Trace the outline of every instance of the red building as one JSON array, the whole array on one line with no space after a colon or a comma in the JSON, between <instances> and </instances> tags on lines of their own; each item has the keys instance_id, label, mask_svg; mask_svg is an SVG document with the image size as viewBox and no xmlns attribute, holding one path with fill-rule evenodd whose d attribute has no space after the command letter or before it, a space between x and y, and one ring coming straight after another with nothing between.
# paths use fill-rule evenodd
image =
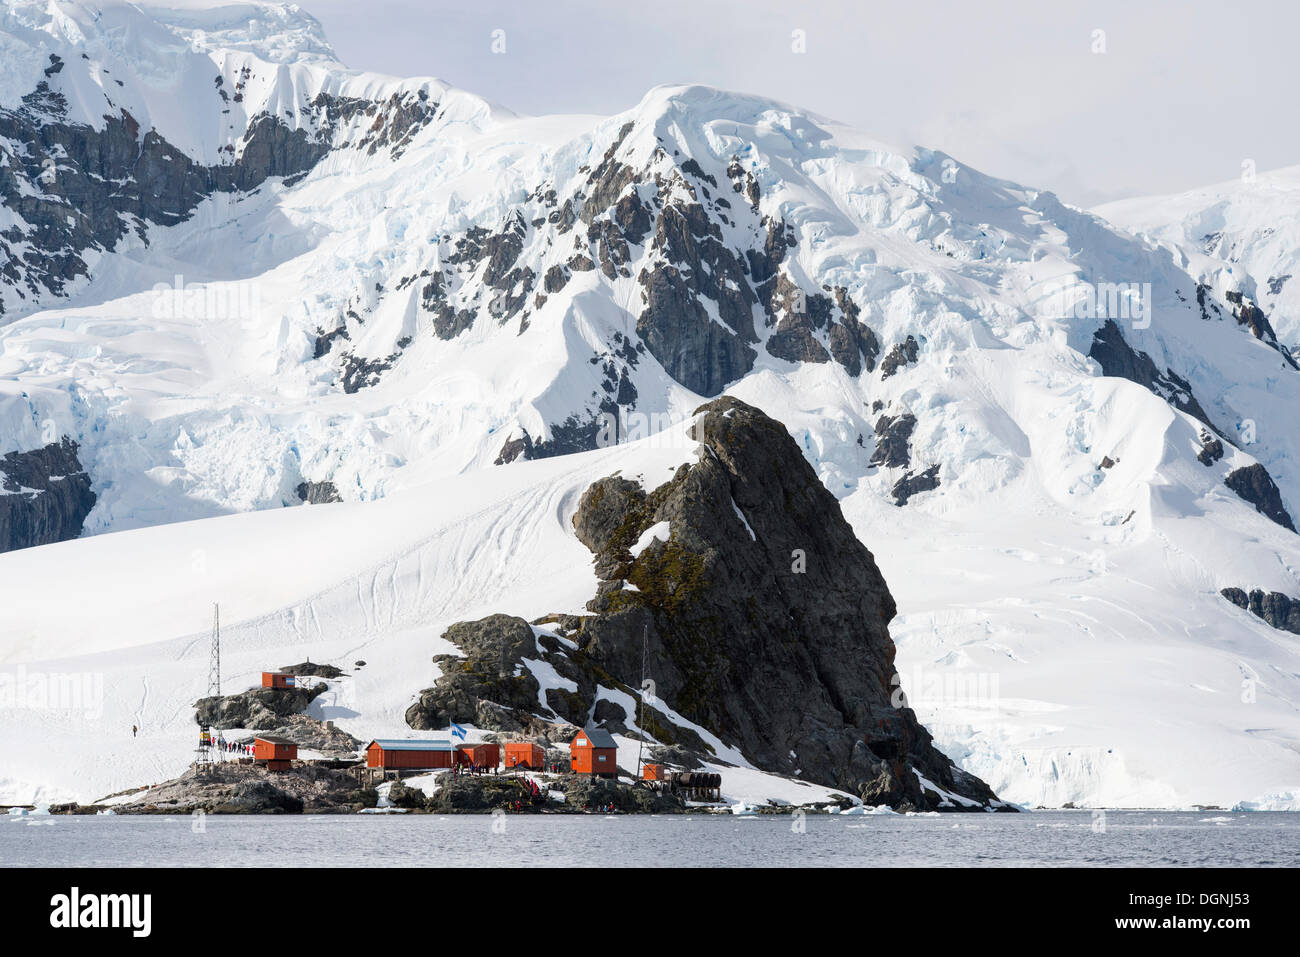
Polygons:
<instances>
[{"instance_id":1,"label":"red building","mask_svg":"<svg viewBox=\"0 0 1300 957\"><path fill-rule=\"evenodd\" d=\"M527 742L507 742L504 746L504 766L508 769L516 767L539 771L544 770L545 754L544 749L538 744Z\"/></svg>"},{"instance_id":2,"label":"red building","mask_svg":"<svg viewBox=\"0 0 1300 957\"><path fill-rule=\"evenodd\" d=\"M448 768L452 766L453 748L447 739L376 739L366 746L366 766L370 768L409 770L418 770Z\"/></svg>"},{"instance_id":3,"label":"red building","mask_svg":"<svg viewBox=\"0 0 1300 957\"><path fill-rule=\"evenodd\" d=\"M285 738L273 736L256 736L254 740L254 763L265 766L268 771L280 771L288 769L291 761L296 760L298 755L298 748L297 744Z\"/></svg>"},{"instance_id":4,"label":"red building","mask_svg":"<svg viewBox=\"0 0 1300 957\"><path fill-rule=\"evenodd\" d=\"M465 766L476 766L482 768L496 768L500 763L500 746L494 743L463 744L456 748L456 763Z\"/></svg>"},{"instance_id":5,"label":"red building","mask_svg":"<svg viewBox=\"0 0 1300 957\"><path fill-rule=\"evenodd\" d=\"M276 672L262 672L262 679L261 686L264 688L272 688L283 689L292 688L296 687L295 678L293 675Z\"/></svg>"},{"instance_id":6,"label":"red building","mask_svg":"<svg viewBox=\"0 0 1300 957\"><path fill-rule=\"evenodd\" d=\"M576 773L582 773L605 777L614 777L617 773L617 745L610 733L601 728L588 728L578 733L570 743L571 769Z\"/></svg>"}]
</instances>

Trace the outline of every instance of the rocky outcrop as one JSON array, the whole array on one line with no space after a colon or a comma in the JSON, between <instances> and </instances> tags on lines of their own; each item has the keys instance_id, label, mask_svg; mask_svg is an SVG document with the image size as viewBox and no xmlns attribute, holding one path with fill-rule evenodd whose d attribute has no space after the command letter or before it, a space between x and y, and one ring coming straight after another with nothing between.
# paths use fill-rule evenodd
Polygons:
<instances>
[{"instance_id":1,"label":"rocky outcrop","mask_svg":"<svg viewBox=\"0 0 1300 957\"><path fill-rule=\"evenodd\" d=\"M881 416L874 427L878 442L870 460L870 465L888 468L904 468L910 465L910 441L917 421L914 415L907 413L897 416Z\"/></svg>"},{"instance_id":2,"label":"rocky outcrop","mask_svg":"<svg viewBox=\"0 0 1300 957\"><path fill-rule=\"evenodd\" d=\"M1295 526L1282 501L1280 491L1263 465L1258 462L1230 472L1225 479L1225 484L1242 499L1255 507L1257 511L1283 527L1295 532Z\"/></svg>"},{"instance_id":3,"label":"rocky outcrop","mask_svg":"<svg viewBox=\"0 0 1300 957\"><path fill-rule=\"evenodd\" d=\"M576 535L591 550L600 585L584 616L556 615L541 619L536 632L521 620L499 615L454 626L446 635L465 651L465 660L451 659L436 687L423 693L406 717L413 726L435 728L475 713L475 698L492 698L518 721L529 712L580 726L593 721L634 735L637 725L688 767L716 757L702 738L663 707L713 733L761 768L850 791L868 802L917 807L996 806L993 792L940 753L909 707L893 700L896 677L888 623L895 613L894 601L869 551L857 540L842 513L782 425L735 398L723 397L701 408L691 435L704 446L695 463L683 465L668 483L651 490L618 475L597 481L586 490L572 519ZM603 687L637 699L645 650L656 693L632 714L600 692ZM525 667L529 658L543 658L572 688L549 687L544 708L537 700L539 686Z\"/></svg>"},{"instance_id":4,"label":"rocky outcrop","mask_svg":"<svg viewBox=\"0 0 1300 957\"><path fill-rule=\"evenodd\" d=\"M1288 349L1280 344L1268 318L1256 303L1238 291L1231 290L1224 293L1224 297L1228 304L1237 323L1247 328L1255 338L1264 342L1279 352L1292 369L1300 368Z\"/></svg>"},{"instance_id":5,"label":"rocky outcrop","mask_svg":"<svg viewBox=\"0 0 1300 957\"><path fill-rule=\"evenodd\" d=\"M318 504L337 503L342 501L337 489L332 481L321 481L317 482L305 481L296 486L296 494L300 501L307 504Z\"/></svg>"},{"instance_id":6,"label":"rocky outcrop","mask_svg":"<svg viewBox=\"0 0 1300 957\"><path fill-rule=\"evenodd\" d=\"M207 809L211 813L263 814L292 813L301 813L305 807L303 801L267 780L245 780L236 784Z\"/></svg>"},{"instance_id":7,"label":"rocky outcrop","mask_svg":"<svg viewBox=\"0 0 1300 957\"><path fill-rule=\"evenodd\" d=\"M892 486L891 493L894 498L894 504L901 507L906 504L911 497L917 494L936 489L940 486L939 473L939 465L935 464L920 472L908 472Z\"/></svg>"},{"instance_id":8,"label":"rocky outcrop","mask_svg":"<svg viewBox=\"0 0 1300 957\"><path fill-rule=\"evenodd\" d=\"M503 720L512 712L522 712L524 716L538 708L540 686L530 672L520 666L523 657L538 658L540 654L532 628L525 620L505 615L493 615L479 621L455 623L442 636L463 650L464 658L441 654L433 659L442 672L432 688L422 691L406 713L407 725L420 730L446 729L451 721L472 723L503 730L514 730L518 720Z\"/></svg>"},{"instance_id":9,"label":"rocky outcrop","mask_svg":"<svg viewBox=\"0 0 1300 957\"><path fill-rule=\"evenodd\" d=\"M1197 454L1197 460L1207 467L1222 459L1224 452L1223 442L1214 436L1206 430L1202 430L1200 434L1201 448Z\"/></svg>"},{"instance_id":10,"label":"rocky outcrop","mask_svg":"<svg viewBox=\"0 0 1300 957\"><path fill-rule=\"evenodd\" d=\"M484 813L497 810L528 813L579 813L590 811L625 813L679 813L685 810L685 803L677 794L655 791L643 785L632 785L612 780L567 774L547 782L545 791L535 796L515 775L480 775L442 776L435 791L427 796L419 790L394 781L386 795L393 806L417 812L450 813Z\"/></svg>"},{"instance_id":11,"label":"rocky outcrop","mask_svg":"<svg viewBox=\"0 0 1300 957\"><path fill-rule=\"evenodd\" d=\"M313 686L281 689L271 688L256 688L233 695L203 698L195 703L195 720L200 726L220 730L242 728L266 731L281 725L286 717L303 713L313 700L326 690L326 684L320 683Z\"/></svg>"},{"instance_id":12,"label":"rocky outcrop","mask_svg":"<svg viewBox=\"0 0 1300 957\"><path fill-rule=\"evenodd\" d=\"M749 373L756 356L755 350L738 335L725 329L713 321L682 272L673 265L663 264L642 274L641 281L645 291L646 308L638 319L636 331L649 350L672 378L701 395L716 395L729 383Z\"/></svg>"},{"instance_id":13,"label":"rocky outcrop","mask_svg":"<svg viewBox=\"0 0 1300 957\"><path fill-rule=\"evenodd\" d=\"M547 805L546 797L536 798L514 776L465 775L441 781L437 790L423 802L423 808L440 813L482 813L498 809L513 811L539 811ZM401 793L395 798L390 790L390 800L397 805L408 796ZM407 806L418 808L419 804L411 795Z\"/></svg>"},{"instance_id":14,"label":"rocky outcrop","mask_svg":"<svg viewBox=\"0 0 1300 957\"><path fill-rule=\"evenodd\" d=\"M1213 424L1192 391L1190 383L1171 369L1161 372L1147 353L1135 350L1126 341L1119 327L1113 319L1107 319L1100 329L1095 332L1088 355L1099 363L1103 375L1124 378L1142 386L1169 403L1175 408L1195 417L1217 434L1222 434Z\"/></svg>"},{"instance_id":15,"label":"rocky outcrop","mask_svg":"<svg viewBox=\"0 0 1300 957\"><path fill-rule=\"evenodd\" d=\"M375 806L379 798L374 790L360 787L355 777L343 770L313 765L297 765L283 772L269 772L253 765L230 762L216 765L201 775L192 767L178 778L139 792L132 801L112 807L115 814L191 814L198 811L215 814L354 813L362 808ZM93 808L78 809L91 813Z\"/></svg>"},{"instance_id":16,"label":"rocky outcrop","mask_svg":"<svg viewBox=\"0 0 1300 957\"><path fill-rule=\"evenodd\" d=\"M685 805L681 797L674 793L657 791L641 786L631 786L615 780L574 775L565 777L557 784L552 786L564 792L567 808L574 812L590 810L595 811L612 810L619 813L676 813L685 810Z\"/></svg>"},{"instance_id":17,"label":"rocky outcrop","mask_svg":"<svg viewBox=\"0 0 1300 957\"><path fill-rule=\"evenodd\" d=\"M294 714L282 719L280 723L261 730L265 733L291 741L301 748L308 749L333 757L350 756L359 750L364 743L343 730L328 723L300 714Z\"/></svg>"},{"instance_id":18,"label":"rocky outcrop","mask_svg":"<svg viewBox=\"0 0 1300 957\"><path fill-rule=\"evenodd\" d=\"M1274 628L1300 635L1300 599L1296 599L1279 592L1265 592L1259 589L1252 590L1248 593L1242 589L1234 587L1221 589L1220 594L1235 605L1262 619Z\"/></svg>"},{"instance_id":19,"label":"rocky outcrop","mask_svg":"<svg viewBox=\"0 0 1300 957\"><path fill-rule=\"evenodd\" d=\"M649 493L623 478L603 479L586 490L574 518L575 533L594 553L598 577L626 581L636 588L601 588L576 638L580 649L610 675L626 683L636 683L645 637L657 696L684 717L739 748L759 767L848 790L872 802L937 807L939 795L923 792L917 773L940 787L982 804L995 800L988 788L939 753L910 710L891 703L894 648L886 626L895 613L894 601L869 551L856 539L833 496L822 485L782 425L734 398L724 397L704 407L692 435L705 446L696 464L682 467L671 481ZM648 529L665 523L669 530L634 555L632 547Z\"/></svg>"},{"instance_id":20,"label":"rocky outcrop","mask_svg":"<svg viewBox=\"0 0 1300 957\"><path fill-rule=\"evenodd\" d=\"M324 663L313 663L308 660L294 665L286 666L279 669L280 673L298 676L310 676L331 679L342 677L346 674L336 666Z\"/></svg>"},{"instance_id":21,"label":"rocky outcrop","mask_svg":"<svg viewBox=\"0 0 1300 957\"><path fill-rule=\"evenodd\" d=\"M498 465L507 464L522 456L526 460L533 457L533 444L531 436L524 430L522 434L509 438L502 447L494 463Z\"/></svg>"},{"instance_id":22,"label":"rocky outcrop","mask_svg":"<svg viewBox=\"0 0 1300 957\"><path fill-rule=\"evenodd\" d=\"M915 364L919 354L919 348L914 336L908 335L904 341L895 345L881 363L881 369L882 379L890 377L900 369L909 364Z\"/></svg>"},{"instance_id":23,"label":"rocky outcrop","mask_svg":"<svg viewBox=\"0 0 1300 957\"><path fill-rule=\"evenodd\" d=\"M85 519L94 506L97 498L91 487L90 477L78 460L78 444L65 435L59 442L26 452L12 452L0 458L0 552L74 539L80 536Z\"/></svg>"}]
</instances>

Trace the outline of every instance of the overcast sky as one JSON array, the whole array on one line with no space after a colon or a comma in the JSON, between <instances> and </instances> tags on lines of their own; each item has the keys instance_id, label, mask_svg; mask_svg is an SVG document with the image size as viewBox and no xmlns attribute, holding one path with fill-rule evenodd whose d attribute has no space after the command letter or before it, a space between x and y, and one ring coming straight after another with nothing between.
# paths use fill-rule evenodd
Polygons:
<instances>
[{"instance_id":1,"label":"overcast sky","mask_svg":"<svg viewBox=\"0 0 1300 957\"><path fill-rule=\"evenodd\" d=\"M433 75L522 113L614 113L631 107L655 84L697 82L770 96L851 124L885 141L936 147L988 173L1055 190L1064 200L1086 206L1125 196L1176 191L1236 178L1247 159L1261 171L1300 163L1300 129L1294 104L1299 78L1300 3L1277 2L1042 2L916 2L657 0L301 0L322 22L340 58L351 67L403 75ZM504 30L505 53L492 53L494 30ZM806 53L793 51L800 30Z\"/></svg>"}]
</instances>

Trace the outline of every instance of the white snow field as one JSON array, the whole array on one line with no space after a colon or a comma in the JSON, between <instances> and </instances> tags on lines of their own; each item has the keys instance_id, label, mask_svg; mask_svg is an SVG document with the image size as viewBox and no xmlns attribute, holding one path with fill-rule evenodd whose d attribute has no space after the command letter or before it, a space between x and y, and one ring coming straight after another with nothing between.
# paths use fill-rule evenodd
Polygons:
<instances>
[{"instance_id":1,"label":"white snow field","mask_svg":"<svg viewBox=\"0 0 1300 957\"><path fill-rule=\"evenodd\" d=\"M1195 271L1210 284L1242 291L1257 300L1272 321L1279 337L1289 345L1300 344L1300 225L1295 214L1300 205L1300 166L1258 173L1249 163L1236 180L1173 195L1128 199L1096 207L1095 212L1116 224L1171 249L1189 272Z\"/></svg>"},{"instance_id":2,"label":"white snow field","mask_svg":"<svg viewBox=\"0 0 1300 957\"><path fill-rule=\"evenodd\" d=\"M1009 801L1024 805L1297 807L1300 779L1300 636L1276 630L1219 596L1229 586L1300 595L1300 540L1225 487L1229 470L1262 462L1293 515L1300 507L1299 375L1278 351L1232 321L1204 321L1194 308L1196 281L1259 298L1286 343L1300 307L1210 263L1194 262L1176 244L1201 224L1142 241L1044 192L986 176L930 149L890 146L787 105L696 86L657 88L619 117L521 117L437 81L353 73L336 62L316 23L294 6L168 9L104 2L94 12L65 0L6 0L0 11L0 105L11 106L39 82L51 51L69 64L49 81L93 125L105 92L192 157L211 163L259 109L306 124L301 105L322 91L379 99L423 89L441 108L399 153L353 148L361 127L335 130L335 148L301 181L206 198L192 217L99 253L67 297L7 301L0 327L0 456L73 436L99 499L79 540L0 554L0 731L0 804L94 798L180 773L197 744L192 703L205 693L212 603L223 609L223 691L252 687L259 672L311 657L351 671L314 710L360 738L405 736L404 710L432 680L445 626L498 611L528 617L581 609L597 582L568 520L588 483L619 470L656 486L695 451L683 428L702 401L645 353L632 373L639 414L675 423L641 441L554 458L493 465L505 441L525 429L536 440L588 405L615 334L633 339L642 301L636 277L659 253L633 244L628 277L580 272L520 322L499 323L484 302L468 331L448 341L433 334L412 277L451 255L443 237L477 226L496 231L543 186L570 197L630 123L617 154L631 168L664 171L688 157L715 171L736 159L761 188L758 209L798 233L786 266L807 288L845 287L886 353L912 335L917 361L851 376L838 363L785 362L763 348L772 332L756 307L756 365L726 390L783 421L881 566L900 608L893 627L902 687L943 750ZM1101 283L1147 283L1144 317L1117 319L1129 344L1181 375L1227 440L1222 461L1199 463L1201 423L1132 381L1105 376L1087 353L1101 317L1076 317L1072 297ZM346 395L334 356L314 357L315 338L351 310L349 349L371 360L401 353L374 385ZM737 802L827 793L753 771L724 770L724 793ZM878 417L914 414L910 469L873 466ZM574 251L530 228L521 258L539 277ZM249 68L241 107L214 120L212 82ZM894 505L894 482L934 465L941 486ZM332 480L343 503L297 506L298 482ZM722 224L727 244L749 245L747 226ZM180 288L211 294L203 308L187 309ZM1173 205L1157 206L1151 223L1174 222ZM1223 216L1225 236L1241 203L1225 200ZM1260 262L1283 262L1285 237ZM1264 224L1267 205L1241 214Z\"/></svg>"}]
</instances>

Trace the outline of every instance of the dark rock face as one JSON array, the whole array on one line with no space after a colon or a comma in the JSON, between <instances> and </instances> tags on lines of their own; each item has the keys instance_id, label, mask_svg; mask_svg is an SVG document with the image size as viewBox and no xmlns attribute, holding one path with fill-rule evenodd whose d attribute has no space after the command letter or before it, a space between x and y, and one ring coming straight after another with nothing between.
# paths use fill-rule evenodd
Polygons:
<instances>
[{"instance_id":1,"label":"dark rock face","mask_svg":"<svg viewBox=\"0 0 1300 957\"><path fill-rule=\"evenodd\" d=\"M636 331L651 353L675 380L701 395L717 395L729 383L747 374L753 366L756 352L746 341L713 321L699 299L699 293L677 267L663 264L641 275L646 307L638 319Z\"/></svg>"},{"instance_id":2,"label":"dark rock face","mask_svg":"<svg viewBox=\"0 0 1300 957\"><path fill-rule=\"evenodd\" d=\"M318 327L313 350L313 358L319 359L329 354L336 340L346 341L350 339L350 333L345 325L340 325L328 333Z\"/></svg>"},{"instance_id":3,"label":"dark rock face","mask_svg":"<svg viewBox=\"0 0 1300 957\"><path fill-rule=\"evenodd\" d=\"M1222 441L1212 435L1208 431L1202 430L1200 437L1203 446L1197 455L1197 460L1207 467L1222 459L1224 452Z\"/></svg>"},{"instance_id":4,"label":"dark rock face","mask_svg":"<svg viewBox=\"0 0 1300 957\"><path fill-rule=\"evenodd\" d=\"M465 651L465 659L437 657L445 673L406 713L415 728L445 728L449 720L476 720L481 726L564 739L561 729L597 723L617 731L643 729L675 763L690 768L717 757L698 733L669 716L657 701L739 749L760 768L855 792L869 803L919 807L954 806L939 788L980 807L999 806L990 789L943 756L896 691L894 648L887 629L895 604L869 551L857 540L838 507L781 424L735 398L723 397L703 407L693 435L706 446L697 463L682 465L668 483L650 491L620 475L598 480L586 490L572 519L577 537L592 551L600 584L585 616L551 615L539 620L537 633L524 620L501 615L455 625L444 635ZM545 703L524 659L544 659L573 689L548 688ZM635 714L601 694L601 688L625 693L638 703ZM655 697L640 695L644 649ZM642 542L644 532L662 523L669 528Z\"/></svg>"},{"instance_id":5,"label":"dark rock face","mask_svg":"<svg viewBox=\"0 0 1300 957\"><path fill-rule=\"evenodd\" d=\"M398 356L397 352L382 358L367 358L353 354L344 355L341 380L345 394L354 394L363 388L371 387L377 384L382 373L392 367Z\"/></svg>"},{"instance_id":6,"label":"dark rock face","mask_svg":"<svg viewBox=\"0 0 1300 957\"><path fill-rule=\"evenodd\" d=\"M219 730L238 728L266 730L282 725L285 718L305 711L309 704L327 688L323 683L310 688L257 688L233 695L217 697L205 697L195 703L195 721L201 727L209 727Z\"/></svg>"},{"instance_id":7,"label":"dark rock face","mask_svg":"<svg viewBox=\"0 0 1300 957\"><path fill-rule=\"evenodd\" d=\"M842 365L851 376L857 377L864 368L868 373L875 369L875 361L879 353L879 342L873 331L864 323L860 321L860 310L848 295L847 289L838 286L835 290L835 301L841 313L841 319L838 323L832 322L828 332L829 347L833 358Z\"/></svg>"},{"instance_id":8,"label":"dark rock face","mask_svg":"<svg viewBox=\"0 0 1300 957\"><path fill-rule=\"evenodd\" d=\"M934 490L940 486L939 474L939 465L934 465L919 473L909 472L901 479L895 483L891 490L896 505L902 507L912 496L922 492Z\"/></svg>"},{"instance_id":9,"label":"dark rock face","mask_svg":"<svg viewBox=\"0 0 1300 957\"><path fill-rule=\"evenodd\" d=\"M1276 335L1267 317L1257 304L1245 297L1238 291L1227 291L1224 296L1231 308L1233 317L1239 325L1246 327L1255 337L1277 350L1292 369L1299 368L1289 350L1278 342Z\"/></svg>"},{"instance_id":10,"label":"dark rock face","mask_svg":"<svg viewBox=\"0 0 1300 957\"><path fill-rule=\"evenodd\" d=\"M1231 471L1225 479L1225 484L1242 499L1255 506L1256 510L1284 528L1295 531L1295 526L1282 501L1280 491L1263 465L1260 462Z\"/></svg>"},{"instance_id":11,"label":"dark rock face","mask_svg":"<svg viewBox=\"0 0 1300 957\"><path fill-rule=\"evenodd\" d=\"M623 421L619 414L621 408L635 406L636 391L627 377L626 367L619 373L615 373L612 362L606 361L606 377L601 384L607 394L595 402L595 410L586 416L570 415L563 422L550 423L550 439L535 439L524 430L508 439L503 445L494 463L498 465L507 464L521 457L526 460L539 459L591 450L605 444L614 444L623 440ZM599 362L600 357L592 357L593 364Z\"/></svg>"},{"instance_id":12,"label":"dark rock face","mask_svg":"<svg viewBox=\"0 0 1300 957\"><path fill-rule=\"evenodd\" d=\"M1283 593L1273 592L1266 593L1258 588L1247 593L1241 588L1229 587L1221 590L1221 595L1239 607L1262 619L1274 628L1296 634L1300 634L1300 599L1291 598Z\"/></svg>"},{"instance_id":13,"label":"dark rock face","mask_svg":"<svg viewBox=\"0 0 1300 957\"><path fill-rule=\"evenodd\" d=\"M683 811L685 806L682 798L673 793L653 791L646 787L629 786L615 780L583 776L576 776L564 779L560 784L565 796L565 803L570 811L613 809L617 812L630 813L671 813Z\"/></svg>"},{"instance_id":14,"label":"dark rock face","mask_svg":"<svg viewBox=\"0 0 1300 957\"><path fill-rule=\"evenodd\" d=\"M306 661L293 665L280 668L280 673L298 676L312 676L330 679L339 678L345 674L342 670L335 666L328 664Z\"/></svg>"},{"instance_id":15,"label":"dark rock face","mask_svg":"<svg viewBox=\"0 0 1300 957\"><path fill-rule=\"evenodd\" d=\"M384 103L320 93L306 108L308 127L291 128L282 118L264 112L251 117L237 149L233 143L223 149L223 160L211 165L198 164L154 130L143 130L131 114L106 100L102 130L68 120L67 100L45 80L15 108L0 108L0 139L24 145L0 167L0 203L22 217L26 227L12 226L0 233L0 280L21 300L46 292L61 296L70 280L86 275L85 251L111 249L131 230L146 239L145 224L171 225L187 219L203 199L215 193L252 191L272 177L302 177L337 145L374 152L383 146L398 156L415 132L433 118L437 108L423 91L393 96ZM358 115L373 119L359 143L340 143L341 129ZM219 76L215 95L229 101L223 78ZM14 247L26 241L34 247L20 256ZM47 78L62 71L62 62L47 69ZM242 76L236 90L249 78Z\"/></svg>"},{"instance_id":16,"label":"dark rock face","mask_svg":"<svg viewBox=\"0 0 1300 957\"><path fill-rule=\"evenodd\" d=\"M527 329L529 312L566 287L574 273L597 270L608 283L631 277L635 262L643 263L635 276L641 299L635 351L649 352L675 381L702 395L713 396L752 370L758 355L755 321L760 315L773 330L765 346L771 355L794 362L839 362L852 377L874 368L880 345L843 286L805 292L786 271L785 260L797 241L794 227L758 211L759 186L735 158L725 170L708 171L695 157L670 158L661 148L646 166L631 167L619 154L633 127L629 123L617 136L574 194L561 202L551 183L542 184L493 232L478 226L442 240L454 250L427 278L422 298L437 335L450 339L467 331L487 311L501 322L516 318ZM627 373L636 361L611 343L616 365L609 377L615 385L601 401L632 408L637 397ZM571 235L574 251L564 264L547 265L540 282L524 258ZM751 203L739 207L716 192L724 174ZM541 452L514 446L501 451L503 461ZM737 245L727 239L723 226L739 229L746 239ZM581 424L595 409L590 405L571 414Z\"/></svg>"},{"instance_id":17,"label":"dark rock face","mask_svg":"<svg viewBox=\"0 0 1300 957\"><path fill-rule=\"evenodd\" d=\"M908 335L904 342L896 344L885 357L881 364L882 379L890 377L901 368L909 364L915 364L919 354L919 348L914 336Z\"/></svg>"},{"instance_id":18,"label":"dark rock face","mask_svg":"<svg viewBox=\"0 0 1300 957\"><path fill-rule=\"evenodd\" d=\"M360 789L355 778L345 770L317 765L296 765L284 772L270 772L252 765L222 762L200 777L192 767L178 778L140 791L139 798L113 808L117 814L186 814L198 811L218 814L355 813L363 807L375 807L379 798L374 789Z\"/></svg>"},{"instance_id":19,"label":"dark rock face","mask_svg":"<svg viewBox=\"0 0 1300 957\"><path fill-rule=\"evenodd\" d=\"M266 780L250 780L240 782L234 786L221 803L213 807L212 813L302 813L304 806L303 801Z\"/></svg>"},{"instance_id":20,"label":"dark rock face","mask_svg":"<svg viewBox=\"0 0 1300 957\"><path fill-rule=\"evenodd\" d=\"M85 519L98 500L91 488L91 479L78 460L78 444L66 436L58 442L26 452L11 452L0 459L0 552L74 539L80 536Z\"/></svg>"},{"instance_id":21,"label":"dark rock face","mask_svg":"<svg viewBox=\"0 0 1300 957\"><path fill-rule=\"evenodd\" d=\"M497 809L514 810L518 803L520 810L534 810L533 800L515 779L481 775L457 777L449 781L444 781L432 796L420 801L423 796L420 792L411 793L411 789L402 789L395 798L391 792L397 789L396 785L390 791L389 798L399 806L431 810L441 813L480 813Z\"/></svg>"},{"instance_id":22,"label":"dark rock face","mask_svg":"<svg viewBox=\"0 0 1300 957\"><path fill-rule=\"evenodd\" d=\"M318 504L337 503L342 501L336 487L332 481L326 481L314 482L306 481L297 485L296 494L300 501L309 504ZM300 674L306 674L311 672L292 672Z\"/></svg>"},{"instance_id":23,"label":"dark rock face","mask_svg":"<svg viewBox=\"0 0 1300 957\"><path fill-rule=\"evenodd\" d=\"M812 301L783 274L779 274L774 282L766 285L766 307L776 326L766 345L768 353L791 362L804 362L825 363L831 360L830 353L815 334L826 325L826 316L816 306L821 304L819 300Z\"/></svg>"},{"instance_id":24,"label":"dark rock face","mask_svg":"<svg viewBox=\"0 0 1300 957\"><path fill-rule=\"evenodd\" d=\"M540 686L528 669L519 667L522 658L540 658L532 627L523 619L505 615L493 615L479 621L456 623L442 636L465 651L465 658L443 655L433 657L442 672L433 688L424 690L406 712L407 725L420 730L445 729L450 722L474 722L483 726L513 730L509 722L501 722L498 712L480 707L484 703L493 703L498 707L527 714L538 709Z\"/></svg>"},{"instance_id":25,"label":"dark rock face","mask_svg":"<svg viewBox=\"0 0 1300 957\"><path fill-rule=\"evenodd\" d=\"M670 482L650 493L617 476L595 483L584 494L573 522L579 538L595 553L597 575L630 581L638 589L606 588L587 606L595 615L582 621L578 645L603 671L625 683L638 683L644 634L657 695L679 713L741 749L757 766L858 793L869 802L933 807L941 803L935 792L923 792L914 770L939 786L983 804L995 800L988 788L939 753L911 710L891 703L894 649L886 626L895 613L894 601L869 551L854 536L833 496L823 487L782 425L740 401L726 396L705 406L694 436L708 446L697 464L683 467ZM654 541L634 558L629 549L648 527L669 521L669 541Z\"/></svg>"},{"instance_id":26,"label":"dark rock face","mask_svg":"<svg viewBox=\"0 0 1300 957\"><path fill-rule=\"evenodd\" d=\"M495 460L494 464L499 465L507 464L522 456L526 460L533 457L533 445L531 437L526 431L520 436L512 437L506 441Z\"/></svg>"},{"instance_id":27,"label":"dark rock face","mask_svg":"<svg viewBox=\"0 0 1300 957\"><path fill-rule=\"evenodd\" d=\"M870 465L891 468L906 467L910 465L910 440L916 424L916 418L908 412L895 417L883 416L876 423L877 446L870 461Z\"/></svg>"},{"instance_id":28,"label":"dark rock face","mask_svg":"<svg viewBox=\"0 0 1300 957\"><path fill-rule=\"evenodd\" d=\"M283 723L264 729L265 733L292 741L300 747L336 756L353 754L362 746L362 742L339 728L330 726L323 722L301 714L297 714L281 719Z\"/></svg>"},{"instance_id":29,"label":"dark rock face","mask_svg":"<svg viewBox=\"0 0 1300 957\"><path fill-rule=\"evenodd\" d=\"M1194 395L1189 382L1170 369L1160 372L1147 353L1134 350L1125 340L1119 327L1113 319L1107 319L1101 328L1095 333L1088 355L1100 364L1103 375L1124 378L1142 386L1180 410L1197 418L1214 432L1220 434Z\"/></svg>"}]
</instances>

